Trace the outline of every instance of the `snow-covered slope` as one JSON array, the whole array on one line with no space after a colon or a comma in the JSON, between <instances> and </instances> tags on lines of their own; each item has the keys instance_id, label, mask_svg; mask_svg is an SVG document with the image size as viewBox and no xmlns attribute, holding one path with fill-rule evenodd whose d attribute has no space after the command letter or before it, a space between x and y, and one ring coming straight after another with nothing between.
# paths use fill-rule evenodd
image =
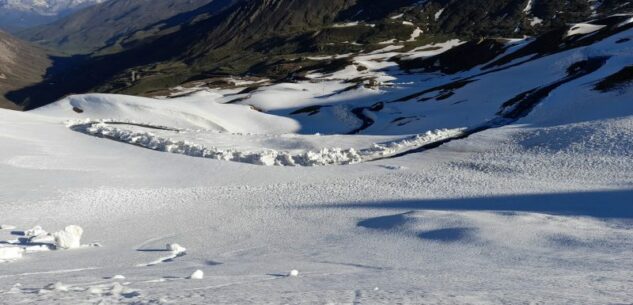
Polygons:
<instances>
[{"instance_id":1,"label":"snow-covered slope","mask_svg":"<svg viewBox=\"0 0 633 305\"><path fill-rule=\"evenodd\" d=\"M607 93L595 88L597 84L625 67L633 64L633 57L628 51L632 46L630 17L618 15L616 23L599 21L588 24L573 25L561 38L561 48L550 54L530 51L541 43L541 39L511 40L504 42L500 52L489 61L457 73L417 72L401 63L406 60L434 61L441 66L443 52L453 47L462 46L462 42L452 41L399 53L401 46L393 45L367 54L349 55L349 66L332 73L309 72L306 80L249 87L251 82L226 89L188 88L184 96L154 102L150 99L110 95L93 95L73 96L35 111L36 113L84 121L69 124L75 130L153 149L209 158L273 165L309 165L344 164L370 161L408 153L485 130L519 122L533 111L570 99L576 102L602 100ZM320 136L321 145L316 145L306 137L293 136L292 150L265 140L259 149L249 144L254 141L226 140L243 137L242 133L263 134L299 133L305 135L366 134L360 142L356 136ZM321 157L325 154L336 155L324 161L306 162L306 154ZM614 111L620 115L628 115L626 111L616 107ZM555 118L570 118L563 110ZM577 112L582 110L581 104L571 106ZM596 43L583 43L593 38ZM177 88L176 95L184 95Z\"/></svg>"},{"instance_id":2,"label":"snow-covered slope","mask_svg":"<svg viewBox=\"0 0 633 305\"><path fill-rule=\"evenodd\" d=\"M532 52L539 40L509 41L495 58L453 74L400 68L397 57L443 60L438 54L447 50L436 45L402 53L396 45L371 54L353 54L350 66L333 73L311 72L307 79L252 87L246 82L227 88L176 88L173 98L155 99L90 94L69 97L47 107L24 113L0 111L0 223L5 230L0 230L0 303L73 304L392 304L627 304L633 297L633 203L633 89L627 67L633 66L633 31L626 20L617 24L567 37L550 52ZM58 250L59 241L49 236L73 236L73 224L84 228L79 249ZM36 225L58 235L37 234ZM469 45L450 41L451 50Z\"/></svg>"}]
</instances>

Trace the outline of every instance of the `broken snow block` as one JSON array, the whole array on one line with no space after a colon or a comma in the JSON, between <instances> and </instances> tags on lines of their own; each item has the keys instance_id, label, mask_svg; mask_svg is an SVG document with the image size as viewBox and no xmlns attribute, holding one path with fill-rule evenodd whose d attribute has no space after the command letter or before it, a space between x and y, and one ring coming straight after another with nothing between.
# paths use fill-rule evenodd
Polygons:
<instances>
[{"instance_id":1,"label":"broken snow block","mask_svg":"<svg viewBox=\"0 0 633 305\"><path fill-rule=\"evenodd\" d=\"M81 238L84 230L80 227L75 225L71 225L66 227L63 231L56 232L52 234L55 240L55 246L59 249L70 249L77 248L81 246Z\"/></svg>"},{"instance_id":2,"label":"broken snow block","mask_svg":"<svg viewBox=\"0 0 633 305\"><path fill-rule=\"evenodd\" d=\"M0 261L8 260L14 260L22 258L24 251L21 247L0 247Z\"/></svg>"},{"instance_id":3,"label":"broken snow block","mask_svg":"<svg viewBox=\"0 0 633 305\"><path fill-rule=\"evenodd\" d=\"M186 248L183 247L178 244L174 243L172 244L167 244L166 246L166 250L169 251L170 251L175 254L178 254L186 252Z\"/></svg>"},{"instance_id":4,"label":"broken snow block","mask_svg":"<svg viewBox=\"0 0 633 305\"><path fill-rule=\"evenodd\" d=\"M196 270L196 271L192 273L189 277L189 279L200 280L202 280L204 277L204 272L201 270Z\"/></svg>"},{"instance_id":5,"label":"broken snow block","mask_svg":"<svg viewBox=\"0 0 633 305\"><path fill-rule=\"evenodd\" d=\"M47 232L42 229L41 226L36 226L32 228L23 232L23 235L27 237L31 237L43 235L47 234Z\"/></svg>"}]
</instances>

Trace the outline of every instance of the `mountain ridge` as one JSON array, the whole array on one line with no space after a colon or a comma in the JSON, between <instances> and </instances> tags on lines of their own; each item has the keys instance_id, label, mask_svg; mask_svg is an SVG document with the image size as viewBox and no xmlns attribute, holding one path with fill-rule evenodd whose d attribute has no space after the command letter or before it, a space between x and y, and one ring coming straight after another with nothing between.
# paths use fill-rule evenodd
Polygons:
<instances>
[{"instance_id":1,"label":"mountain ridge","mask_svg":"<svg viewBox=\"0 0 633 305\"><path fill-rule=\"evenodd\" d=\"M65 16L77 11L95 4L103 2L107 0L0 0L0 28L3 28L14 33L26 28L46 24L54 21L61 17Z\"/></svg>"},{"instance_id":2,"label":"mountain ridge","mask_svg":"<svg viewBox=\"0 0 633 305\"><path fill-rule=\"evenodd\" d=\"M585 0L562 1L490 0L469 0L463 1L443 0L411 1L403 0L381 4L366 0L337 0L326 3L315 0L300 1L288 0L243 0L224 2L219 11L211 11L215 1L191 11L183 13L184 17L174 22L158 22L143 29L116 38L118 47L97 50L68 72L53 77L55 83L73 83L73 88L59 88L52 90L55 99L71 92L91 91L151 95L181 84L222 75L250 75L278 80L297 77L309 70L322 68L325 63L309 59L313 57L362 52L383 48L385 42L399 42L409 49L450 39L475 40L487 37L520 38L526 35L535 36L554 30L567 28L568 24L631 10L631 1L607 0L596 6ZM41 88L35 87L11 94L13 99L22 104L25 97ZM346 64L343 58L331 66Z\"/></svg>"},{"instance_id":3,"label":"mountain ridge","mask_svg":"<svg viewBox=\"0 0 633 305\"><path fill-rule=\"evenodd\" d=\"M10 34L0 31L0 108L20 109L21 105L17 105L4 97L4 93L37 83L42 81L50 62L45 50L11 36Z\"/></svg>"}]
</instances>

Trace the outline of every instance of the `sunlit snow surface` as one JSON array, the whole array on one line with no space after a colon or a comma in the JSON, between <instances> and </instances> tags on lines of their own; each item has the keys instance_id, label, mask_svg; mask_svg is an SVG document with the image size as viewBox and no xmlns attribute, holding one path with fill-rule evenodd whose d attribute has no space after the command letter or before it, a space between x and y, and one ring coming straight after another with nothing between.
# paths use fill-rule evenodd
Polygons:
<instances>
[{"instance_id":1,"label":"sunlit snow surface","mask_svg":"<svg viewBox=\"0 0 633 305\"><path fill-rule=\"evenodd\" d=\"M268 85L248 94L237 94L240 90L205 90L180 98L158 100L112 95L71 96L55 104L27 113L0 111L0 224L0 249L12 246L18 232L40 225L54 233L73 223L83 228L82 243L101 246L17 254L12 250L3 251L7 258L0 266L0 304L565 304L629 304L633 298L633 108L631 87L604 93L592 90L594 83L633 63L633 42L631 29L596 43L481 76L445 97L433 91L406 100L409 95L483 72L478 68L452 75L407 74L388 60L400 50L395 47L355 57L355 62L370 69L363 71L350 67L332 74L312 74L312 81ZM203 158L192 151L231 151L228 155L293 156L335 148L354 152L409 141L420 152L398 156L402 149L382 157L324 164L282 164L263 157L247 163L227 157ZM523 118L500 120L503 104L517 94L566 80ZM595 57L606 58L595 72L574 79L567 76L569 66ZM360 75L371 76L382 85L351 87L345 80ZM447 134L456 140L425 150L425 135L432 143ZM363 117L374 122L365 128L353 109L362 108ZM518 41L509 50L519 49L527 42Z\"/></svg>"}]
</instances>

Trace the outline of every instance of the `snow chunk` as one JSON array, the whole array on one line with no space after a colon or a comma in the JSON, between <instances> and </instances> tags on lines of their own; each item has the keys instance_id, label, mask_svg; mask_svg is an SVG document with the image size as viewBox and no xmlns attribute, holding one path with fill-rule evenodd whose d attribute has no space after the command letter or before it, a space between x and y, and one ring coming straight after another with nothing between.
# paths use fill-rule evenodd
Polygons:
<instances>
[{"instance_id":1,"label":"snow chunk","mask_svg":"<svg viewBox=\"0 0 633 305\"><path fill-rule=\"evenodd\" d=\"M202 280L204 277L204 272L201 270L197 270L191 274L188 278L190 279L197 280Z\"/></svg>"},{"instance_id":2,"label":"snow chunk","mask_svg":"<svg viewBox=\"0 0 633 305\"><path fill-rule=\"evenodd\" d=\"M104 292L102 288L100 287L95 286L91 286L88 291L89 293L94 294L103 294Z\"/></svg>"},{"instance_id":3,"label":"snow chunk","mask_svg":"<svg viewBox=\"0 0 633 305\"><path fill-rule=\"evenodd\" d=\"M22 285L21 283L16 283L5 293L10 294L14 294L21 293L21 289Z\"/></svg>"},{"instance_id":4,"label":"snow chunk","mask_svg":"<svg viewBox=\"0 0 633 305\"><path fill-rule=\"evenodd\" d=\"M50 234L46 233L48 234L44 234L36 236L31 237L28 239L28 243L31 244L55 244L55 237Z\"/></svg>"},{"instance_id":5,"label":"snow chunk","mask_svg":"<svg viewBox=\"0 0 633 305\"><path fill-rule=\"evenodd\" d=\"M13 247L0 247L0 262L16 260L22 258L23 255L25 251L20 247L15 247L11 246Z\"/></svg>"},{"instance_id":6,"label":"snow chunk","mask_svg":"<svg viewBox=\"0 0 633 305\"><path fill-rule=\"evenodd\" d=\"M83 234L83 229L80 227L75 225L71 225L66 227L63 231L56 232L51 235L54 237L55 242L55 246L59 249L68 249L79 248L81 245L80 241Z\"/></svg>"},{"instance_id":7,"label":"snow chunk","mask_svg":"<svg viewBox=\"0 0 633 305\"><path fill-rule=\"evenodd\" d=\"M11 230L16 229L16 227L12 225L6 225L2 224L4 225L0 225L0 230Z\"/></svg>"},{"instance_id":8,"label":"snow chunk","mask_svg":"<svg viewBox=\"0 0 633 305\"><path fill-rule=\"evenodd\" d=\"M288 275L290 277L295 277L299 276L299 271L295 269L293 270L291 270Z\"/></svg>"},{"instance_id":9,"label":"snow chunk","mask_svg":"<svg viewBox=\"0 0 633 305\"><path fill-rule=\"evenodd\" d=\"M186 252L186 248L185 248L180 245L176 243L172 243L174 244L167 244L166 247L167 250L173 252L171 253L177 254Z\"/></svg>"},{"instance_id":10,"label":"snow chunk","mask_svg":"<svg viewBox=\"0 0 633 305\"><path fill-rule=\"evenodd\" d=\"M47 232L43 230L41 226L38 225L28 230L24 231L24 236L29 237L41 236L42 235L48 234Z\"/></svg>"},{"instance_id":11,"label":"snow chunk","mask_svg":"<svg viewBox=\"0 0 633 305\"><path fill-rule=\"evenodd\" d=\"M48 291L52 291L67 292L69 289L69 287L60 282L56 282L48 285L44 287L44 290Z\"/></svg>"},{"instance_id":12,"label":"snow chunk","mask_svg":"<svg viewBox=\"0 0 633 305\"><path fill-rule=\"evenodd\" d=\"M177 141L167 138L161 138L151 133L130 131L111 126L106 122L91 122L72 126L70 128L90 135L102 137L143 147L154 150L218 160L230 161L269 166L314 166L340 164L353 164L361 162L362 158L355 149L325 148L318 151L309 151L297 154L293 154L270 149L258 152L245 152L229 149L220 149L212 147L206 147L186 141ZM353 118L349 111L340 109L340 119Z\"/></svg>"}]
</instances>

